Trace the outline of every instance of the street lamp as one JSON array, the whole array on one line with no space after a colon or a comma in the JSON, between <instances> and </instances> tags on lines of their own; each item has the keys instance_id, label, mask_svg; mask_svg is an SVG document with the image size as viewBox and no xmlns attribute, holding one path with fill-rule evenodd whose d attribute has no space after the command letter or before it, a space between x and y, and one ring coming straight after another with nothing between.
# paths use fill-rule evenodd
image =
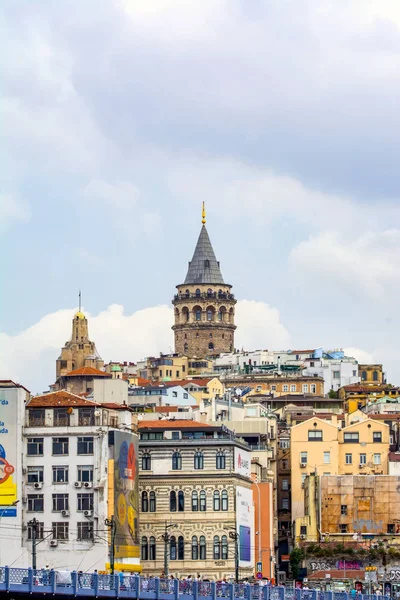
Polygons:
<instances>
[{"instance_id":1,"label":"street lamp","mask_svg":"<svg viewBox=\"0 0 400 600\"><path fill-rule=\"evenodd\" d=\"M171 537L168 530L171 528L177 528L178 526L176 523L167 525L167 521L165 521L165 530L163 535L161 536L164 541L164 577L168 577L169 566L169 562L168 545L170 541Z\"/></svg>"},{"instance_id":2,"label":"street lamp","mask_svg":"<svg viewBox=\"0 0 400 600\"><path fill-rule=\"evenodd\" d=\"M239 534L237 531L236 527L232 528L233 527L224 527L225 530L229 532L229 536L235 543L235 583L239 583L239 545L238 547Z\"/></svg>"}]
</instances>

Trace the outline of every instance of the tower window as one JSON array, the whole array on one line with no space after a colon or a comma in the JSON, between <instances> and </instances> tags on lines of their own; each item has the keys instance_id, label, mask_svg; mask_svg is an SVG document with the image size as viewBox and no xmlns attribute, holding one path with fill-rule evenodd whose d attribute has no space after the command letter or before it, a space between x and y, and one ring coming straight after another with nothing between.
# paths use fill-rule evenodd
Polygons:
<instances>
[{"instance_id":1,"label":"tower window","mask_svg":"<svg viewBox=\"0 0 400 600\"><path fill-rule=\"evenodd\" d=\"M204 262L204 264L205 268L209 268L210 266L210 262L207 258Z\"/></svg>"},{"instance_id":2,"label":"tower window","mask_svg":"<svg viewBox=\"0 0 400 600\"><path fill-rule=\"evenodd\" d=\"M212 321L213 319L213 312L210 308L208 311L207 309L207 321Z\"/></svg>"},{"instance_id":3,"label":"tower window","mask_svg":"<svg viewBox=\"0 0 400 600\"><path fill-rule=\"evenodd\" d=\"M208 346L209 350L214 350L214 345L211 341Z\"/></svg>"},{"instance_id":4,"label":"tower window","mask_svg":"<svg viewBox=\"0 0 400 600\"><path fill-rule=\"evenodd\" d=\"M201 321L201 312L200 310L196 310L195 313L195 320L197 321Z\"/></svg>"},{"instance_id":5,"label":"tower window","mask_svg":"<svg viewBox=\"0 0 400 600\"><path fill-rule=\"evenodd\" d=\"M201 294L200 289L196 289L195 295L197 296L195 297L200 297Z\"/></svg>"},{"instance_id":6,"label":"tower window","mask_svg":"<svg viewBox=\"0 0 400 600\"><path fill-rule=\"evenodd\" d=\"M186 342L184 345L184 351L185 353L188 352L188 345Z\"/></svg>"}]
</instances>

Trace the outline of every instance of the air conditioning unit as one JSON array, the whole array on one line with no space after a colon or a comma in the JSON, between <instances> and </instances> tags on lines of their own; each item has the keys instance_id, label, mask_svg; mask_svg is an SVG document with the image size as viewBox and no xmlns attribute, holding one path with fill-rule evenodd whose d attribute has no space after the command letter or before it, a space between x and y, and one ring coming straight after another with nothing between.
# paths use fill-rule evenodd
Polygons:
<instances>
[{"instance_id":1,"label":"air conditioning unit","mask_svg":"<svg viewBox=\"0 0 400 600\"><path fill-rule=\"evenodd\" d=\"M74 487L77 488L81 488L82 486L82 482L77 481L74 483Z\"/></svg>"},{"instance_id":2,"label":"air conditioning unit","mask_svg":"<svg viewBox=\"0 0 400 600\"><path fill-rule=\"evenodd\" d=\"M33 487L36 489L41 489L43 487L43 483L41 482L36 482Z\"/></svg>"},{"instance_id":3,"label":"air conditioning unit","mask_svg":"<svg viewBox=\"0 0 400 600\"><path fill-rule=\"evenodd\" d=\"M27 473L27 469L26 468L22 468L22 474L26 475L25 474Z\"/></svg>"},{"instance_id":4,"label":"air conditioning unit","mask_svg":"<svg viewBox=\"0 0 400 600\"><path fill-rule=\"evenodd\" d=\"M68 510L62 510L61 513L63 517L69 517L70 515L70 511Z\"/></svg>"},{"instance_id":5,"label":"air conditioning unit","mask_svg":"<svg viewBox=\"0 0 400 600\"><path fill-rule=\"evenodd\" d=\"M87 488L91 488L93 487L93 483L91 482L84 482L83 485L83 487Z\"/></svg>"},{"instance_id":6,"label":"air conditioning unit","mask_svg":"<svg viewBox=\"0 0 400 600\"><path fill-rule=\"evenodd\" d=\"M300 463L300 467L302 468L306 468L307 464L305 463Z\"/></svg>"},{"instance_id":7,"label":"air conditioning unit","mask_svg":"<svg viewBox=\"0 0 400 600\"><path fill-rule=\"evenodd\" d=\"M84 512L84 516L89 518L90 517L94 516L93 515L93 511L91 510L85 510Z\"/></svg>"},{"instance_id":8,"label":"air conditioning unit","mask_svg":"<svg viewBox=\"0 0 400 600\"><path fill-rule=\"evenodd\" d=\"M27 496L23 496L22 499L22 503L25 504L27 503Z\"/></svg>"},{"instance_id":9,"label":"air conditioning unit","mask_svg":"<svg viewBox=\"0 0 400 600\"><path fill-rule=\"evenodd\" d=\"M58 545L58 541L56 540L51 540L50 542L50 546L53 547L57 547Z\"/></svg>"},{"instance_id":10,"label":"air conditioning unit","mask_svg":"<svg viewBox=\"0 0 400 600\"><path fill-rule=\"evenodd\" d=\"M365 466L365 463L360 463L359 466L360 470L361 468L365 468L366 464Z\"/></svg>"},{"instance_id":11,"label":"air conditioning unit","mask_svg":"<svg viewBox=\"0 0 400 600\"><path fill-rule=\"evenodd\" d=\"M304 540L304 538L305 540L307 536L303 534L301 534L300 537L300 539Z\"/></svg>"}]
</instances>

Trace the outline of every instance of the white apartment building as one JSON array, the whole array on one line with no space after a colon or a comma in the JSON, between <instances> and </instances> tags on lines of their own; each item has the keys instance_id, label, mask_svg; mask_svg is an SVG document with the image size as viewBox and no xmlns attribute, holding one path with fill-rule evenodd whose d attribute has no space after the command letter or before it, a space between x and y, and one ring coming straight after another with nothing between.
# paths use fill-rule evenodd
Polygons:
<instances>
[{"instance_id":1,"label":"white apartment building","mask_svg":"<svg viewBox=\"0 0 400 600\"><path fill-rule=\"evenodd\" d=\"M132 413L128 407L110 403L98 404L63 390L31 398L24 406L25 398L19 401L19 423L14 429L8 428L8 453L14 443L21 464L16 468L17 506L17 519L13 532L13 554L7 551L7 565L24 566L31 564L32 537L36 537L37 568L48 564L51 568L82 571L105 570L109 562L111 528L104 521L113 517L117 542L115 548L115 568L130 571L140 571L139 533L137 497L138 475L137 457L138 449L138 436L132 429ZM5 520L5 512L0 523L0 546L4 547L3 539L5 531L1 526ZM6 523L15 524L8 517Z\"/></svg>"},{"instance_id":2,"label":"white apartment building","mask_svg":"<svg viewBox=\"0 0 400 600\"><path fill-rule=\"evenodd\" d=\"M214 372L231 372L243 370L246 366L251 365L255 367L259 366L274 365L274 353L267 350L256 350L246 352L246 351L227 353L223 353L214 360Z\"/></svg>"},{"instance_id":3,"label":"white apartment building","mask_svg":"<svg viewBox=\"0 0 400 600\"><path fill-rule=\"evenodd\" d=\"M329 394L330 390L337 391L342 387L353 383L357 383L361 380L358 374L358 363L356 359L344 356L340 358L329 358L325 355L319 358L307 358L305 361L305 368L302 375L317 376L324 378L324 395Z\"/></svg>"}]
</instances>

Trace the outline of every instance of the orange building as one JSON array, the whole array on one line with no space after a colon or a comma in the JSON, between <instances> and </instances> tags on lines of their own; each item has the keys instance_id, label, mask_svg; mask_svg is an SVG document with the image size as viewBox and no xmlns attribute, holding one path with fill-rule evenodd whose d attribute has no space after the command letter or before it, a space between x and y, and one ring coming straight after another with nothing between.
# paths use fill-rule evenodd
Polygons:
<instances>
[{"instance_id":1,"label":"orange building","mask_svg":"<svg viewBox=\"0 0 400 600\"><path fill-rule=\"evenodd\" d=\"M254 554L255 558L255 574L257 571L257 563L262 563L262 569L261 571L264 578L275 579L275 558L274 535L274 514L273 491L273 482L269 480L265 481L259 481L257 475L253 473L254 482L252 486L254 507L254 517L255 521L254 526L255 534L254 538L255 550Z\"/></svg>"}]
</instances>

